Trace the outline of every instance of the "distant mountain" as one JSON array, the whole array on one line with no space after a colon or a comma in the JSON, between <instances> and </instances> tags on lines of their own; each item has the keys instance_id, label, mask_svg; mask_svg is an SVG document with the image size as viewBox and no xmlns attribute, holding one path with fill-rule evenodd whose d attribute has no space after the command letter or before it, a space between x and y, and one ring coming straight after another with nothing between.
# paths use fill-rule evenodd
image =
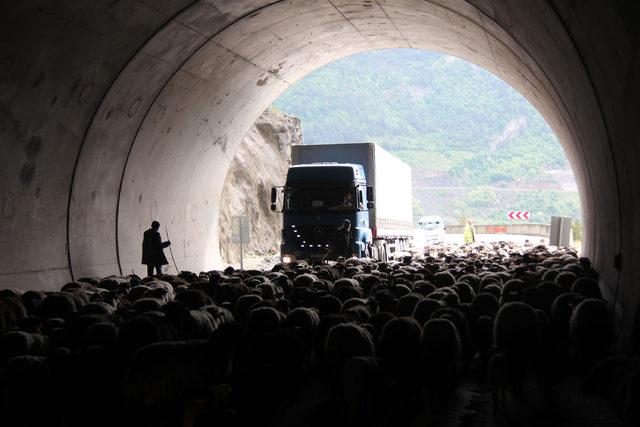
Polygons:
<instances>
[{"instance_id":1,"label":"distant mountain","mask_svg":"<svg viewBox=\"0 0 640 427\"><path fill-rule=\"evenodd\" d=\"M455 57L436 53L409 49L391 49L358 54L334 62L314 72L295 84L273 103L273 107L301 119L305 143L323 143L365 141L376 142L410 164L413 168L416 217L424 212L441 214L450 222L456 222L462 217L469 217L481 222L504 222L507 210L529 210L534 222L548 222L551 215L580 216L579 201L576 191L565 191L570 170L559 142L542 117L521 95L504 82L482 68Z\"/></svg>"}]
</instances>

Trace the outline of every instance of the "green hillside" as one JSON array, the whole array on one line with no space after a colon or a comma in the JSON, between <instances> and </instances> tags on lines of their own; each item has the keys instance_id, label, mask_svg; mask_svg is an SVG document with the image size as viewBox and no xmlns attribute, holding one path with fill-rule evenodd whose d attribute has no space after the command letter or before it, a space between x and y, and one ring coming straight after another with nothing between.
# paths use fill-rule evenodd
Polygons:
<instances>
[{"instance_id":1,"label":"green hillside","mask_svg":"<svg viewBox=\"0 0 640 427\"><path fill-rule=\"evenodd\" d=\"M578 194L560 185L547 171L555 171L554 176L568 176L570 172L559 142L544 120L524 98L507 84L483 69L457 58L436 53L406 49L393 49L358 54L332 63L316 71L295 84L274 102L274 107L288 114L300 117L306 143L368 141L376 142L413 166L415 214L441 214L449 222L457 222L462 216L472 218L479 222L506 222L505 210L527 210L532 212L532 222L548 222L551 215L580 216Z\"/></svg>"}]
</instances>

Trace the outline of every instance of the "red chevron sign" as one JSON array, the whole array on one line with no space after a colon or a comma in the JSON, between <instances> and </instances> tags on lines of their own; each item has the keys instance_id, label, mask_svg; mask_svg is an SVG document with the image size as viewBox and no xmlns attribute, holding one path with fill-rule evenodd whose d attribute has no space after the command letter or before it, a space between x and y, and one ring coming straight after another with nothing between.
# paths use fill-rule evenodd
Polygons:
<instances>
[{"instance_id":1,"label":"red chevron sign","mask_svg":"<svg viewBox=\"0 0 640 427\"><path fill-rule=\"evenodd\" d=\"M509 219L514 219L523 220L521 219L528 220L529 218L529 212L527 211L524 212L520 211L509 211L508 214Z\"/></svg>"}]
</instances>

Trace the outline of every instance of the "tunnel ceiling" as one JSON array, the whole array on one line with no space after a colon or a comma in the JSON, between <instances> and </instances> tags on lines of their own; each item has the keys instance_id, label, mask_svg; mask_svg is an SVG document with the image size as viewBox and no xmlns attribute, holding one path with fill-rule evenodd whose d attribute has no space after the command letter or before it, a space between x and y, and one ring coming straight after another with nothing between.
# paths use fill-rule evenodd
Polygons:
<instances>
[{"instance_id":1,"label":"tunnel ceiling","mask_svg":"<svg viewBox=\"0 0 640 427\"><path fill-rule=\"evenodd\" d=\"M632 116L638 113L638 65L638 34L632 18L638 7L596 1L578 5L561 1L506 2L495 0L325 0L91 1L56 1L3 2L0 8L0 130L3 152L0 174L3 204L0 274L1 287L56 288L74 276L140 273L140 236L153 218L167 225L178 267L197 271L214 267L218 261L218 207L227 169L242 138L254 120L280 93L311 71L341 57L363 51L400 47L432 50L454 55L482 66L512 85L538 109L556 132L573 167L581 194L585 221L584 250L600 269L608 297L617 301L620 317L630 324L639 294L634 286L624 288L624 298L619 297L620 274L613 264L613 255L637 256L638 248L620 233L625 226L637 236L638 203L632 191L640 176L633 162L639 159L632 142L635 135ZM628 281L637 280L638 267L624 270Z\"/></svg>"}]
</instances>

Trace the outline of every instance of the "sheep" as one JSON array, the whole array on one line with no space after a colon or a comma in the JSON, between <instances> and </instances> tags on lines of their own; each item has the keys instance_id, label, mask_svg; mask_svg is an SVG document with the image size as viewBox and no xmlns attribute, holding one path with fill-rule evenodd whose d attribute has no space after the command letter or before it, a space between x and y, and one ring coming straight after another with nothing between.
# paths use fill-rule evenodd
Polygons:
<instances>
[{"instance_id":1,"label":"sheep","mask_svg":"<svg viewBox=\"0 0 640 427\"><path fill-rule=\"evenodd\" d=\"M397 383L396 392L410 399L415 398L420 385L416 373L419 369L420 363L420 341L422 330L421 326L415 319L408 317L400 317L391 320L385 325L380 336L378 355L382 360L382 367Z\"/></svg>"},{"instance_id":2,"label":"sheep","mask_svg":"<svg viewBox=\"0 0 640 427\"><path fill-rule=\"evenodd\" d=\"M332 295L323 295L315 300L314 307L318 310L320 317L329 314L339 314L342 310L342 302L336 297Z\"/></svg>"},{"instance_id":3,"label":"sheep","mask_svg":"<svg viewBox=\"0 0 640 427\"><path fill-rule=\"evenodd\" d=\"M640 424L640 383L640 358L623 355L618 355L605 358L597 362L590 371L589 375L581 386L582 391L589 395L597 395L606 398L615 405L620 414L625 427L634 427Z\"/></svg>"},{"instance_id":4,"label":"sheep","mask_svg":"<svg viewBox=\"0 0 640 427\"><path fill-rule=\"evenodd\" d=\"M446 271L442 271L437 273L432 276L431 283L438 288L452 286L455 282L455 278L450 272Z\"/></svg>"},{"instance_id":5,"label":"sheep","mask_svg":"<svg viewBox=\"0 0 640 427\"><path fill-rule=\"evenodd\" d=\"M132 306L135 311L141 314L147 312L162 311L162 306L161 302L156 299L152 298L142 298L135 301Z\"/></svg>"},{"instance_id":6,"label":"sheep","mask_svg":"<svg viewBox=\"0 0 640 427\"><path fill-rule=\"evenodd\" d=\"M261 302L262 298L258 295L248 294L249 295L244 295L238 298L236 302L234 312L236 320L242 323L246 321L248 314L252 307Z\"/></svg>"},{"instance_id":7,"label":"sheep","mask_svg":"<svg viewBox=\"0 0 640 427\"><path fill-rule=\"evenodd\" d=\"M31 290L24 292L21 296L21 300L24 307L28 315L37 316L39 313L40 307L46 295L42 292Z\"/></svg>"},{"instance_id":8,"label":"sheep","mask_svg":"<svg viewBox=\"0 0 640 427\"><path fill-rule=\"evenodd\" d=\"M174 409L174 405L178 402L204 394L211 385L211 381L214 376L207 359L207 345L206 341L158 342L143 346L135 353L125 372L122 384L122 393L126 407L132 408L132 414L135 414L147 423L154 420L158 423L166 424L167 418L176 420L184 411L180 408Z\"/></svg>"},{"instance_id":9,"label":"sheep","mask_svg":"<svg viewBox=\"0 0 640 427\"><path fill-rule=\"evenodd\" d=\"M510 302L501 307L495 318L493 334L494 346L499 354L493 355L499 359L494 364L490 361L489 366L504 367L504 363L500 360L504 357L508 358L510 382L513 386L514 394L521 395L522 385L526 372L527 366L535 361L535 356L539 351L541 335L538 316L533 308L524 303L518 302ZM489 369L489 376L496 374Z\"/></svg>"},{"instance_id":10,"label":"sheep","mask_svg":"<svg viewBox=\"0 0 640 427\"><path fill-rule=\"evenodd\" d=\"M568 271L561 271L555 276L554 282L562 288L566 292L570 290L572 285L576 278L576 274ZM543 276L543 280L546 280Z\"/></svg>"},{"instance_id":11,"label":"sheep","mask_svg":"<svg viewBox=\"0 0 640 427\"><path fill-rule=\"evenodd\" d=\"M510 372L511 369L509 357L505 354L501 352L496 352L490 359L487 367L492 399L492 405L493 415L496 416L500 413L507 411L506 401L507 397L506 393L509 384Z\"/></svg>"},{"instance_id":12,"label":"sheep","mask_svg":"<svg viewBox=\"0 0 640 427\"><path fill-rule=\"evenodd\" d=\"M471 285L466 282L459 281L455 283L452 288L458 295L460 303L471 303L475 296L475 293Z\"/></svg>"},{"instance_id":13,"label":"sheep","mask_svg":"<svg viewBox=\"0 0 640 427\"><path fill-rule=\"evenodd\" d=\"M309 274L302 274L298 276L297 276L293 282L293 286L294 288L305 287L309 287L311 286L313 282L315 282L319 280L315 275Z\"/></svg>"},{"instance_id":14,"label":"sheep","mask_svg":"<svg viewBox=\"0 0 640 427\"><path fill-rule=\"evenodd\" d=\"M427 296L436 290L435 286L429 282L425 280L419 280L414 283L414 287L413 291L425 297Z\"/></svg>"},{"instance_id":15,"label":"sheep","mask_svg":"<svg viewBox=\"0 0 640 427\"><path fill-rule=\"evenodd\" d=\"M273 331L281 327L284 322L284 315L272 307L259 307L249 310L246 326L248 332L268 332Z\"/></svg>"},{"instance_id":16,"label":"sheep","mask_svg":"<svg viewBox=\"0 0 640 427\"><path fill-rule=\"evenodd\" d=\"M606 303L599 299L586 299L579 303L574 309L570 319L569 335L575 350L577 359L580 365L588 368L601 359L610 355L615 338L613 318Z\"/></svg>"},{"instance_id":17,"label":"sheep","mask_svg":"<svg viewBox=\"0 0 640 427\"><path fill-rule=\"evenodd\" d=\"M65 293L56 293L47 296L43 301L40 310L40 314L43 320L54 318L62 318L64 319L70 317L76 310L76 304L69 294Z\"/></svg>"},{"instance_id":18,"label":"sheep","mask_svg":"<svg viewBox=\"0 0 640 427\"><path fill-rule=\"evenodd\" d=\"M563 293L555 298L551 306L550 316L550 320L554 337L555 345L556 358L559 359L559 364L568 363L569 351L569 329L570 319L574 309L585 297L572 293Z\"/></svg>"},{"instance_id":19,"label":"sheep","mask_svg":"<svg viewBox=\"0 0 640 427\"><path fill-rule=\"evenodd\" d=\"M367 357L357 356L351 358L347 361L341 374L342 395L347 408L346 421L346 425L373 425L375 420L379 420L381 417L371 417L367 407L371 407L368 403L368 398L376 384L375 381L378 374L379 367L376 359L372 357Z\"/></svg>"},{"instance_id":20,"label":"sheep","mask_svg":"<svg viewBox=\"0 0 640 427\"><path fill-rule=\"evenodd\" d=\"M582 295L586 298L592 298L601 299L602 295L597 281L587 277L581 277L576 279L573 283L571 287L571 292Z\"/></svg>"},{"instance_id":21,"label":"sheep","mask_svg":"<svg viewBox=\"0 0 640 427\"><path fill-rule=\"evenodd\" d=\"M453 323L445 318L435 318L425 322L420 340L421 346L422 374L422 380L429 392L431 408L440 409L450 398L456 388L457 362L461 352L461 343L458 331Z\"/></svg>"},{"instance_id":22,"label":"sheep","mask_svg":"<svg viewBox=\"0 0 640 427\"><path fill-rule=\"evenodd\" d=\"M497 313L500 307L498 299L492 294L484 292L481 292L475 296L471 305L476 312L480 316L484 315L493 319Z\"/></svg>"},{"instance_id":23,"label":"sheep","mask_svg":"<svg viewBox=\"0 0 640 427\"><path fill-rule=\"evenodd\" d=\"M522 280L516 279L511 279L506 282L503 286L500 299L500 305L502 306L509 302L517 301L521 301L521 295L525 288L525 284Z\"/></svg>"},{"instance_id":24,"label":"sheep","mask_svg":"<svg viewBox=\"0 0 640 427\"><path fill-rule=\"evenodd\" d=\"M306 350L310 352L313 342L313 337L320 321L319 313L316 310L302 307L297 307L290 312L287 316L285 326L295 334L300 340Z\"/></svg>"},{"instance_id":25,"label":"sheep","mask_svg":"<svg viewBox=\"0 0 640 427\"><path fill-rule=\"evenodd\" d=\"M9 296L0 297L0 332L7 330L13 327L21 320L27 317L27 311L22 303L21 298Z\"/></svg>"},{"instance_id":26,"label":"sheep","mask_svg":"<svg viewBox=\"0 0 640 427\"><path fill-rule=\"evenodd\" d=\"M20 331L10 331L0 335L0 366L15 357L24 356L43 356L48 355L51 349L51 343L48 337L41 335L28 333Z\"/></svg>"},{"instance_id":27,"label":"sheep","mask_svg":"<svg viewBox=\"0 0 640 427\"><path fill-rule=\"evenodd\" d=\"M340 372L349 358L356 356L374 356L374 346L372 338L367 330L359 326L352 323L336 324L329 329L324 346L324 354L326 365L334 376ZM337 381L337 378L333 377L333 382Z\"/></svg>"},{"instance_id":28,"label":"sheep","mask_svg":"<svg viewBox=\"0 0 640 427\"><path fill-rule=\"evenodd\" d=\"M203 291L195 289L187 289L177 293L174 299L177 301L183 302L190 310L196 310L207 305L213 304L213 300L206 294Z\"/></svg>"},{"instance_id":29,"label":"sheep","mask_svg":"<svg viewBox=\"0 0 640 427\"><path fill-rule=\"evenodd\" d=\"M416 306L418 302L425 298L421 295L416 293L411 293L401 297L398 302L398 314L403 317L412 316Z\"/></svg>"},{"instance_id":30,"label":"sheep","mask_svg":"<svg viewBox=\"0 0 640 427\"><path fill-rule=\"evenodd\" d=\"M493 342L493 332L494 322L492 317L485 315L481 315L471 327L472 347L473 351L477 353L482 372L484 373L489 359L489 355Z\"/></svg>"},{"instance_id":31,"label":"sheep","mask_svg":"<svg viewBox=\"0 0 640 427\"><path fill-rule=\"evenodd\" d=\"M442 302L438 300L428 299L428 298L418 302L415 307L412 315L420 325L424 325L425 322L431 318L431 314L444 306Z\"/></svg>"},{"instance_id":32,"label":"sheep","mask_svg":"<svg viewBox=\"0 0 640 427\"><path fill-rule=\"evenodd\" d=\"M88 327L84 333L83 342L86 348L95 346L99 347L108 348L115 346L118 336L118 328L114 323L105 321L95 323Z\"/></svg>"}]
</instances>

